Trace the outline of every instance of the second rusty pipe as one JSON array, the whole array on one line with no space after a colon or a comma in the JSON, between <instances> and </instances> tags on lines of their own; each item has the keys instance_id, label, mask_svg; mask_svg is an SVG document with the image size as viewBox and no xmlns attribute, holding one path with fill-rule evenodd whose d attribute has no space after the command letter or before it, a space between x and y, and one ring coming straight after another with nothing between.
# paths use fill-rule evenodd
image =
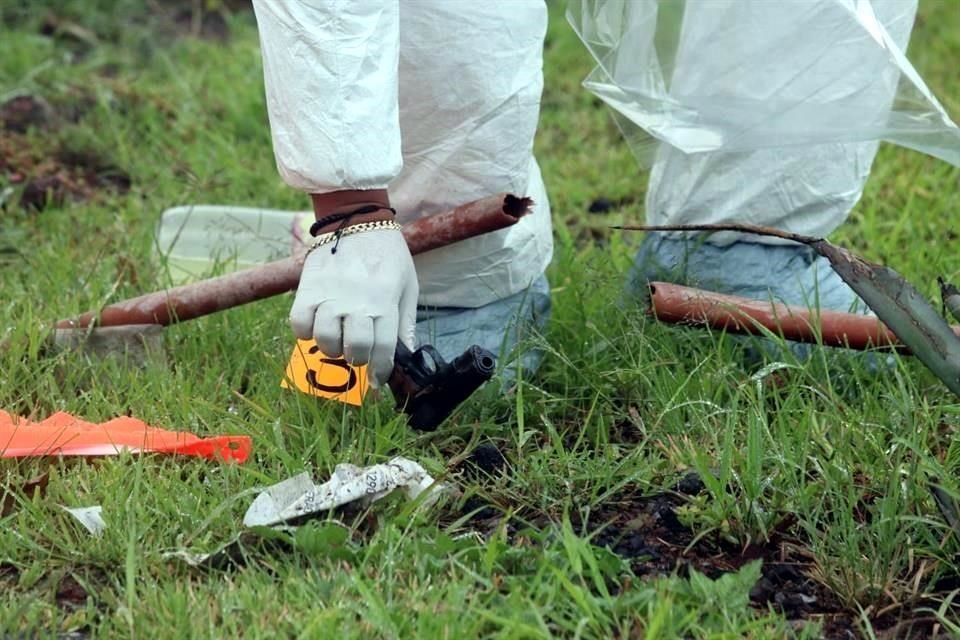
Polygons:
<instances>
[{"instance_id":1,"label":"second rusty pipe","mask_svg":"<svg viewBox=\"0 0 960 640\"><path fill-rule=\"evenodd\" d=\"M167 325L200 317L287 292L297 287L304 259L303 253L291 257L214 278L154 292L108 305L97 311L90 311L76 317L59 321L55 326L59 329L70 329L127 325ZM465 204L440 214L424 217L403 226L402 232L411 252L415 255L515 224L530 209L531 199L507 194L499 194Z\"/></svg>"},{"instance_id":2,"label":"second rusty pipe","mask_svg":"<svg viewBox=\"0 0 960 640\"><path fill-rule=\"evenodd\" d=\"M910 351L885 324L876 317L828 310L811 310L806 308L744 298L663 282L649 282L650 313L659 320L676 324L704 326L733 333L761 335L765 330L789 340L862 350L873 348L891 348L908 355ZM954 326L953 331L960 336L960 327Z\"/></svg>"}]
</instances>

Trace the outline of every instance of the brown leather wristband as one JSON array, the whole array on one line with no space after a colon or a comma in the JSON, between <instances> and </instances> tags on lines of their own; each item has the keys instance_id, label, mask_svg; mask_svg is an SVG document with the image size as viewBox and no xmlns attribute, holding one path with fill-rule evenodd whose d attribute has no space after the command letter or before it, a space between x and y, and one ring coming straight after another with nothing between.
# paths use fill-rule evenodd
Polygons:
<instances>
[{"instance_id":1,"label":"brown leather wristband","mask_svg":"<svg viewBox=\"0 0 960 640\"><path fill-rule=\"evenodd\" d=\"M390 208L389 194L385 188L374 190L343 190L319 194L310 194L317 223L329 218L330 222L321 226L314 224L311 228L311 234L315 236L344 229L361 223L393 220L394 213ZM350 215L347 219L337 215L377 207L374 211Z\"/></svg>"},{"instance_id":2,"label":"brown leather wristband","mask_svg":"<svg viewBox=\"0 0 960 640\"><path fill-rule=\"evenodd\" d=\"M368 222L387 221L393 221L394 215L390 209L381 209L373 212L353 215L348 220L331 222L331 223L311 230L314 236L318 236L327 233L348 228L357 224Z\"/></svg>"},{"instance_id":3,"label":"brown leather wristband","mask_svg":"<svg viewBox=\"0 0 960 640\"><path fill-rule=\"evenodd\" d=\"M319 194L310 194L316 219L329 215L353 210L366 205L377 205L389 208L391 204L387 190L383 189L375 190L344 190Z\"/></svg>"}]
</instances>

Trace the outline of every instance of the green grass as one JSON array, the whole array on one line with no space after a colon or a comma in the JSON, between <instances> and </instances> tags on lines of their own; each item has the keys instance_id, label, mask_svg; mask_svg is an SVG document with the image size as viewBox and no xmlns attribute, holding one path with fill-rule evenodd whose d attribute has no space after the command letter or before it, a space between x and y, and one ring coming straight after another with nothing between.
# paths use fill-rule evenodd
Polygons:
<instances>
[{"instance_id":1,"label":"green grass","mask_svg":"<svg viewBox=\"0 0 960 640\"><path fill-rule=\"evenodd\" d=\"M387 399L356 409L317 402L277 386L293 341L285 318L292 298L284 296L167 329L167 365L156 361L143 369L66 354L36 357L45 324L167 283L153 256L153 233L161 210L184 203L226 203L301 209L305 199L282 184L274 168L263 98L255 27L247 14L232 15L229 44L175 36L149 19L122 19L138 2L87 12L70 3L62 14L92 30L100 42L77 59L79 43L37 34L45 10L3 11L10 24L0 42L0 102L22 90L41 95L56 107L86 105L74 120L14 139L40 157L68 151L129 172L132 190L31 212L16 206L21 187L0 171L0 249L2 330L15 346L0 355L0 409L41 418L61 408L94 420L130 413L153 424L205 434L235 433L253 436L255 456L242 467L163 457L1 462L5 485L50 470L44 495L19 495L11 513L0 517L0 635L83 632L98 637L645 637L816 637L852 620L859 634L904 633L910 620L922 618L956 634L957 545L926 489L928 474L945 475L940 459L960 427L960 405L927 371L908 359L892 374L872 377L860 361L825 352L810 361L744 367L738 345L724 335L662 326L616 304L637 237L609 231L609 224L641 221L645 181L606 111L578 85L591 65L554 6L547 50L545 96L537 148L555 210L557 251L550 273L554 299L553 321L537 344L548 352L542 371L509 396L485 387L437 434L412 433ZM257 488L307 470L322 479L339 462L376 463L395 455L410 456L462 492L427 510L392 498L341 524L332 518L304 526L286 551L254 539L244 546L248 562L242 569L195 571L163 556L169 550L213 551L242 533L241 519ZM884 146L861 203L833 240L898 270L933 296L936 275L957 278L956 225L958 170L911 152ZM621 496L662 493L693 469L707 487L678 510L695 537L686 567L655 576L602 547L596 528ZM800 557L835 611L796 628L779 611L750 606L748 596L763 568L743 548ZM954 66L960 52L960 15L950 0L925 1L910 56L950 112L960 116ZM476 442L494 442L509 459L508 472L493 478L466 475L456 463ZM93 539L57 507L102 504L109 529ZM598 196L633 202L606 216L584 213ZM480 522L463 507L482 502L508 517Z\"/></svg>"}]
</instances>

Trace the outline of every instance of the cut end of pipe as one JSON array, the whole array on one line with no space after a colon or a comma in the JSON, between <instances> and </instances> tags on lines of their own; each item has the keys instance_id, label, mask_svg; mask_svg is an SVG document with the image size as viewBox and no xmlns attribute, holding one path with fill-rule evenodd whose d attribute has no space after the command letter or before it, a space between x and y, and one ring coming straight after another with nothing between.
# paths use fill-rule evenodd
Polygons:
<instances>
[{"instance_id":1,"label":"cut end of pipe","mask_svg":"<svg viewBox=\"0 0 960 640\"><path fill-rule=\"evenodd\" d=\"M506 194L503 203L503 212L508 215L515 218L519 218L528 213L534 203L532 199L528 197L518 197L511 194Z\"/></svg>"},{"instance_id":2,"label":"cut end of pipe","mask_svg":"<svg viewBox=\"0 0 960 640\"><path fill-rule=\"evenodd\" d=\"M656 310L654 302L657 292L657 288L654 282L647 281L646 295L644 296L638 292L638 297L645 305L645 309L647 314L655 318L656 318Z\"/></svg>"}]
</instances>

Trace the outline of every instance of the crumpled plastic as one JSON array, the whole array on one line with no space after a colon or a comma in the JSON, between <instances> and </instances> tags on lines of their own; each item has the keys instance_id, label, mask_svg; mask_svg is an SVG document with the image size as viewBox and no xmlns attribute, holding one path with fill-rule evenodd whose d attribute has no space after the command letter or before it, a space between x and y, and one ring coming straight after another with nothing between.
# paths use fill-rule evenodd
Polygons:
<instances>
[{"instance_id":1,"label":"crumpled plastic","mask_svg":"<svg viewBox=\"0 0 960 640\"><path fill-rule=\"evenodd\" d=\"M642 164L649 164L661 142L687 154L721 151L739 152L766 148L885 140L933 156L960 167L960 131L907 58L888 28L907 33L917 4L907 0L641 0L569 0L568 19L598 64L583 85L612 108L626 139Z\"/></svg>"},{"instance_id":2,"label":"crumpled plastic","mask_svg":"<svg viewBox=\"0 0 960 640\"><path fill-rule=\"evenodd\" d=\"M163 558L179 560L192 567L208 569L241 566L247 562L245 550L247 545L265 543L276 549L289 549L294 543L295 535L302 520L312 515L351 503L362 506L383 498L397 489L403 489L411 501L426 493L420 505L433 504L450 487L436 482L417 462L401 457L394 457L386 463L362 467L347 463L337 464L329 481L318 485L314 483L309 472L304 472L268 487L258 494L244 516L243 523L246 529L212 552L198 552L187 549L179 549L164 553ZM334 523L326 532L336 531L335 537L344 541L349 534L341 525ZM329 537L324 544L331 544Z\"/></svg>"},{"instance_id":3,"label":"crumpled plastic","mask_svg":"<svg viewBox=\"0 0 960 640\"><path fill-rule=\"evenodd\" d=\"M77 522L93 536L100 536L107 527L107 525L102 516L102 508L99 504L89 507L78 507L74 508L61 506L62 509L74 517Z\"/></svg>"},{"instance_id":4,"label":"crumpled plastic","mask_svg":"<svg viewBox=\"0 0 960 640\"><path fill-rule=\"evenodd\" d=\"M167 430L150 426L138 419L124 416L101 423L90 423L65 412L58 412L39 422L33 422L0 410L0 458L40 456L100 456L117 455L122 451L176 454L243 463L249 456L252 449L251 437L231 435L201 438L189 432Z\"/></svg>"},{"instance_id":5,"label":"crumpled plastic","mask_svg":"<svg viewBox=\"0 0 960 640\"><path fill-rule=\"evenodd\" d=\"M348 463L336 464L333 475L326 483L315 485L307 471L269 487L259 494L245 514L243 524L248 527L277 525L322 511L358 501L371 502L381 499L397 488L404 488L409 499L414 499L435 484L434 479L417 462L401 457L396 457L385 463L362 468Z\"/></svg>"}]
</instances>

